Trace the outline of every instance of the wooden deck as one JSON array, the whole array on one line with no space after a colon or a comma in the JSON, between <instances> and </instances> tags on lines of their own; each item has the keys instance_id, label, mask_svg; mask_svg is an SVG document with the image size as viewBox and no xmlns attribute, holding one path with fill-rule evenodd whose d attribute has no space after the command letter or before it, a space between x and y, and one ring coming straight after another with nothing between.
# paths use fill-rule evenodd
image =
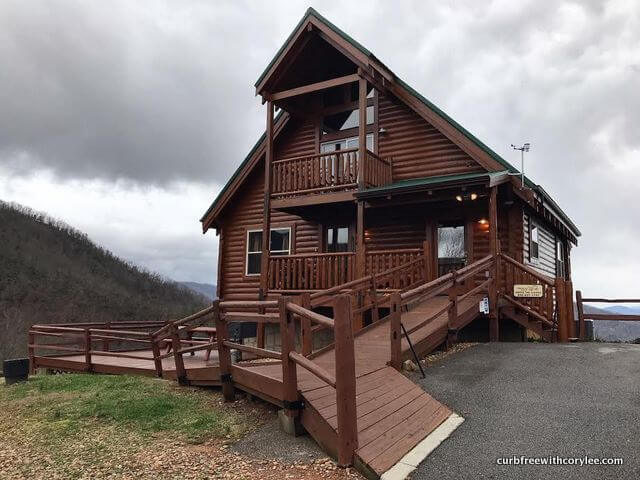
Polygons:
<instances>
[{"instance_id":1,"label":"wooden deck","mask_svg":"<svg viewBox=\"0 0 640 480\"><path fill-rule=\"evenodd\" d=\"M382 321L358 332L354 339L358 444L356 452L356 465L370 477L377 477L390 468L453 413L395 369L387 365L390 354L390 321ZM336 456L337 434L337 405L335 389L304 369L298 369L298 387L304 402L301 418L302 424L315 440L330 454ZM284 398L281 361L274 361L266 364L241 362L232 366L232 379L235 387L281 406ZM100 373L121 374L156 375L151 351L135 351L136 355L148 356L150 360L144 360L94 355L92 359L92 371ZM188 382L195 385L220 385L220 370L215 350L209 361L205 361L205 351L183 355ZM420 355L427 353L446 341L448 329L448 313L444 312L409 336ZM442 309L449 301L448 296L438 296L418 304L402 314L402 322L408 330ZM53 357L38 357L38 366L77 371L85 370L84 355L64 355ZM459 315L456 327L460 328L477 316L480 295L473 295L460 302L458 308ZM311 355L313 362L335 376L335 350L330 346ZM164 378L177 378L173 356L162 360ZM402 339L402 356L409 359L412 355L407 339Z\"/></svg>"}]
</instances>

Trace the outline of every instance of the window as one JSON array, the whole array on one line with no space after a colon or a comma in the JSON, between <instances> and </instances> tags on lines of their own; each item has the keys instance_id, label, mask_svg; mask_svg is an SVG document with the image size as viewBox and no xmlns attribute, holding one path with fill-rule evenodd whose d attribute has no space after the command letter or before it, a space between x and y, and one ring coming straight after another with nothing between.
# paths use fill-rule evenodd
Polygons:
<instances>
[{"instance_id":1,"label":"window","mask_svg":"<svg viewBox=\"0 0 640 480\"><path fill-rule=\"evenodd\" d=\"M262 247L262 230L249 230L247 233L247 246L246 269L246 276L259 275L261 271ZM270 255L274 256L281 255L287 255L291 253L290 244L291 228L272 228L270 232Z\"/></svg>"},{"instance_id":2,"label":"window","mask_svg":"<svg viewBox=\"0 0 640 480\"><path fill-rule=\"evenodd\" d=\"M530 222L529 257L530 262L537 262L539 257L539 240L538 227Z\"/></svg>"},{"instance_id":3,"label":"window","mask_svg":"<svg viewBox=\"0 0 640 480\"><path fill-rule=\"evenodd\" d=\"M325 153L354 148L359 148L359 139L357 136L338 140L327 142L322 143L320 147L321 153ZM373 151L373 134L366 134L366 147L369 151Z\"/></svg>"},{"instance_id":4,"label":"window","mask_svg":"<svg viewBox=\"0 0 640 480\"><path fill-rule=\"evenodd\" d=\"M323 120L322 130L323 128L323 134L342 131L354 128L359 127L359 109L349 110L325 116ZM370 125L374 123L374 106L366 106L366 124Z\"/></svg>"},{"instance_id":5,"label":"window","mask_svg":"<svg viewBox=\"0 0 640 480\"><path fill-rule=\"evenodd\" d=\"M556 272L556 277L561 278L566 278L566 268L565 255L563 243L561 240L556 240L556 261L557 265Z\"/></svg>"},{"instance_id":6,"label":"window","mask_svg":"<svg viewBox=\"0 0 640 480\"><path fill-rule=\"evenodd\" d=\"M339 252L346 252L350 251L349 238L349 227L332 227L326 227L326 251L330 253Z\"/></svg>"},{"instance_id":7,"label":"window","mask_svg":"<svg viewBox=\"0 0 640 480\"><path fill-rule=\"evenodd\" d=\"M464 226L438 226L438 259L459 259L464 258L466 254L465 243L465 230Z\"/></svg>"}]
</instances>

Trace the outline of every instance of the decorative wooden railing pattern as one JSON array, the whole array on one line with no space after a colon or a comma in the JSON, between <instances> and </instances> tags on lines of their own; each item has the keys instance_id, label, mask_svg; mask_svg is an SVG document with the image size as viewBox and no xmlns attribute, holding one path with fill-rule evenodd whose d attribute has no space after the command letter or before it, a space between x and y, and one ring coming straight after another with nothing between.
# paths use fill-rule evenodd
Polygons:
<instances>
[{"instance_id":1,"label":"decorative wooden railing pattern","mask_svg":"<svg viewBox=\"0 0 640 480\"><path fill-rule=\"evenodd\" d=\"M358 186L359 158L359 152L357 148L353 148L332 152L294 157L273 161L271 171L271 194L274 198L278 198L353 189ZM365 186L370 187L386 185L392 181L391 161L380 157L372 152L367 151L363 169Z\"/></svg>"},{"instance_id":2,"label":"decorative wooden railing pattern","mask_svg":"<svg viewBox=\"0 0 640 480\"><path fill-rule=\"evenodd\" d=\"M312 291L326 289L349 281L354 278L354 271L355 253L351 252L303 254L280 256L273 256L269 258L268 282L268 289L273 292Z\"/></svg>"},{"instance_id":3,"label":"decorative wooden railing pattern","mask_svg":"<svg viewBox=\"0 0 640 480\"><path fill-rule=\"evenodd\" d=\"M408 268L397 271L397 275L380 275L390 270L402 265L406 265L423 256L423 249L413 248L408 249L400 249L386 250L368 251L365 256L365 270L367 275L379 276L379 281L376 288L383 289L401 289L412 285L416 282L428 278L424 270L425 262L416 262L412 264L415 268Z\"/></svg>"}]
</instances>

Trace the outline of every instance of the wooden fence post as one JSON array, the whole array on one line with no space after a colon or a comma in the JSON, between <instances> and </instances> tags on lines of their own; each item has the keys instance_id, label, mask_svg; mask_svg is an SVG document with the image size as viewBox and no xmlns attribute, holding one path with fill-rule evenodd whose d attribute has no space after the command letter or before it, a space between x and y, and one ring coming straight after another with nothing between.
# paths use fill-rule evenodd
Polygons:
<instances>
[{"instance_id":1,"label":"wooden fence post","mask_svg":"<svg viewBox=\"0 0 640 480\"><path fill-rule=\"evenodd\" d=\"M349 296L343 294L336 297L334 303L334 330L335 334L336 384L337 417L338 431L338 463L341 467L353 464L354 453L357 448L357 425L355 360L351 305Z\"/></svg>"},{"instance_id":2,"label":"wooden fence post","mask_svg":"<svg viewBox=\"0 0 640 480\"><path fill-rule=\"evenodd\" d=\"M558 340L560 342L567 342L568 339L566 303L565 292L565 281L561 278L556 278L555 283L556 297L555 295L557 318Z\"/></svg>"},{"instance_id":3,"label":"wooden fence post","mask_svg":"<svg viewBox=\"0 0 640 480\"><path fill-rule=\"evenodd\" d=\"M213 314L216 330L217 347L218 351L220 374L223 395L225 402L233 402L235 399L235 389L232 381L231 370L231 361L230 348L226 346L224 342L228 340L228 325L225 319L223 319L220 311L219 300L214 300L212 305L214 306Z\"/></svg>"},{"instance_id":4,"label":"wooden fence post","mask_svg":"<svg viewBox=\"0 0 640 480\"><path fill-rule=\"evenodd\" d=\"M450 348L451 344L455 342L456 338L456 334L453 327L457 321L458 313L458 287L457 272L453 270L453 284L448 293L448 299L451 304L448 311L447 337L446 348Z\"/></svg>"},{"instance_id":5,"label":"wooden fence post","mask_svg":"<svg viewBox=\"0 0 640 480\"><path fill-rule=\"evenodd\" d=\"M311 320L305 317L301 318L301 341L302 355L307 356L311 354L313 349L313 340L311 327L312 329ZM300 305L306 309L311 310L311 304L310 293L305 292L300 295Z\"/></svg>"},{"instance_id":6,"label":"wooden fence post","mask_svg":"<svg viewBox=\"0 0 640 480\"><path fill-rule=\"evenodd\" d=\"M163 375L162 366L162 360L163 359L159 358L161 354L160 349L158 342L159 340L154 336L152 332L149 332L149 336L151 343L151 348L154 359L154 363L156 374L160 379Z\"/></svg>"},{"instance_id":7,"label":"wooden fence post","mask_svg":"<svg viewBox=\"0 0 640 480\"><path fill-rule=\"evenodd\" d=\"M109 339L103 339L103 351L107 352L110 351L110 343ZM109 320L107 320L105 324L105 328L108 330L112 329L111 328L111 321Z\"/></svg>"},{"instance_id":8,"label":"wooden fence post","mask_svg":"<svg viewBox=\"0 0 640 480\"><path fill-rule=\"evenodd\" d=\"M430 244L426 239L423 243L424 270L425 280L429 281L435 278L432 274L432 262Z\"/></svg>"},{"instance_id":9,"label":"wooden fence post","mask_svg":"<svg viewBox=\"0 0 640 480\"><path fill-rule=\"evenodd\" d=\"M573 306L573 286L571 281L565 281L565 292L566 312L567 330L568 338L576 338L575 318Z\"/></svg>"},{"instance_id":10,"label":"wooden fence post","mask_svg":"<svg viewBox=\"0 0 640 480\"><path fill-rule=\"evenodd\" d=\"M288 310L287 304L293 300L287 296L281 296L278 300L278 304L280 320L281 348L282 360L283 386L283 400L284 406L283 415L288 418L284 421L294 420L288 425L282 425L287 433L295 434L295 422L297 418L300 405L298 395L296 365L289 355L290 352L295 352L295 322L293 314Z\"/></svg>"},{"instance_id":11,"label":"wooden fence post","mask_svg":"<svg viewBox=\"0 0 640 480\"><path fill-rule=\"evenodd\" d=\"M182 347L180 339L178 327L176 325L172 325L171 332L171 337L175 367L177 380L180 385L187 385L188 383L184 362L183 354L181 352Z\"/></svg>"},{"instance_id":12,"label":"wooden fence post","mask_svg":"<svg viewBox=\"0 0 640 480\"><path fill-rule=\"evenodd\" d=\"M91 353L91 349L92 345L91 338L90 328L85 328L84 333L84 341L85 357L86 371L91 372L93 368L92 369Z\"/></svg>"},{"instance_id":13,"label":"wooden fence post","mask_svg":"<svg viewBox=\"0 0 640 480\"><path fill-rule=\"evenodd\" d=\"M582 297L582 293L579 289L576 292L576 301L578 317L579 327L579 337L582 341L586 339L586 332L584 314L583 304Z\"/></svg>"},{"instance_id":14,"label":"wooden fence post","mask_svg":"<svg viewBox=\"0 0 640 480\"><path fill-rule=\"evenodd\" d=\"M35 335L32 331L28 331L28 348L29 366L29 370L30 374L35 374L36 369L35 358Z\"/></svg>"},{"instance_id":15,"label":"wooden fence post","mask_svg":"<svg viewBox=\"0 0 640 480\"><path fill-rule=\"evenodd\" d=\"M402 338L401 321L401 316L402 304L400 292L396 292L391 295L390 330L390 342L391 348L390 365L397 370L400 371L402 366L402 359L401 342Z\"/></svg>"}]
</instances>

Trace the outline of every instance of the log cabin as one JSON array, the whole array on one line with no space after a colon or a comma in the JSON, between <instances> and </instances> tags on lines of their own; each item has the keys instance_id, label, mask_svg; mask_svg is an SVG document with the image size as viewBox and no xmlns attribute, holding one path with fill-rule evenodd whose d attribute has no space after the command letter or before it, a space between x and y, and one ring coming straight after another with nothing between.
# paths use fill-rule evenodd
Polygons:
<instances>
[{"instance_id":1,"label":"log cabin","mask_svg":"<svg viewBox=\"0 0 640 480\"><path fill-rule=\"evenodd\" d=\"M408 454L414 463L441 426L450 433L463 419L400 372L403 362L442 346L446 347L474 326L491 340L505 339L509 324L522 333L533 332L548 341L567 341L574 336L572 314L571 251L581 232L551 197L451 118L399 78L372 53L310 8L254 85L266 105L266 130L201 219L204 233L213 228L219 236L218 269L218 300L201 312L170 322L121 322L101 324L35 325L29 332L29 365L68 371L152 375L192 385L221 386L225 400L232 401L237 388L281 407L279 418L286 431L294 433L303 428L342 466L353 465L369 479L406 477ZM229 333L231 325L257 325L256 345L241 342ZM262 359L258 362L232 361L231 350ZM265 342L265 326L275 327L277 342ZM331 334L319 345L314 341L324 332ZM578 316L583 319L581 296Z\"/></svg>"},{"instance_id":2,"label":"log cabin","mask_svg":"<svg viewBox=\"0 0 640 480\"><path fill-rule=\"evenodd\" d=\"M396 268L422 257L425 281L437 279L490 255L504 255L495 293L486 288L491 302L489 334L492 340L498 340L501 322L508 321L544 336L554 329L548 299L516 298L511 289L516 284L555 284L556 279L571 282L571 250L581 233L550 195L396 75L369 50L310 8L255 83L255 90L266 106L266 130L200 220L204 233L213 228L219 237L217 289L219 298L226 301L267 300L283 295L311 294ZM409 288L414 283L401 268L393 279L378 285L378 289ZM373 320L361 314L355 320L356 331Z\"/></svg>"}]
</instances>

